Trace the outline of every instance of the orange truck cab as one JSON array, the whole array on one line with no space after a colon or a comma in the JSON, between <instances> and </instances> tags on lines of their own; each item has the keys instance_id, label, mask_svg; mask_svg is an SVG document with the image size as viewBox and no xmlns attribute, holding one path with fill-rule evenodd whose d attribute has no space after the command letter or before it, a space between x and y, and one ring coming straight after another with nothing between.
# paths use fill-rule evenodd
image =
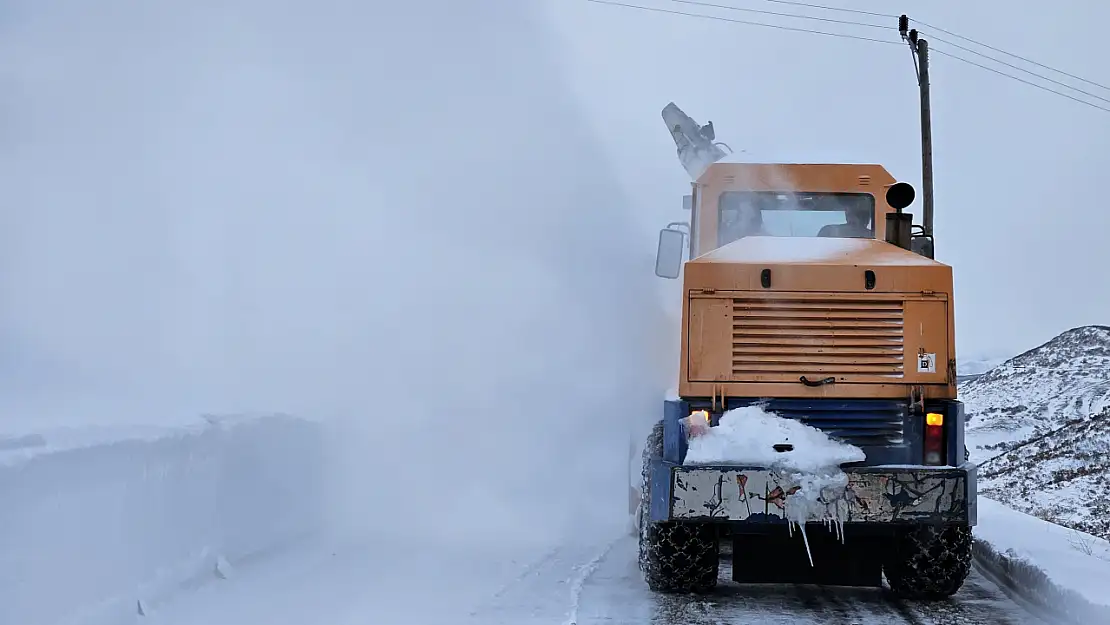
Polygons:
<instances>
[{"instance_id":1,"label":"orange truck cab","mask_svg":"<svg viewBox=\"0 0 1110 625\"><path fill-rule=\"evenodd\" d=\"M914 189L875 164L811 164L723 163L710 126L699 126L671 104L663 111L685 167L695 178L685 204L689 219L661 230L655 274L681 281L682 312L678 396L666 399L662 416L645 444L639 509L640 567L649 586L656 591L706 591L715 585L720 541L732 540L733 578L739 581L881 586L883 574L898 595L939 599L957 592L970 570L971 528L975 523L976 471L964 448L964 413L956 392L952 268L933 259L931 233L915 232L911 215L902 211L914 201ZM811 426L834 440L859 447L866 459L841 466L848 486L820 494L826 509L805 522L819 529L797 535L782 506L791 496L805 496L805 480L775 467L746 464L684 465L692 421L716 428L734 410L751 406Z\"/></svg>"}]
</instances>

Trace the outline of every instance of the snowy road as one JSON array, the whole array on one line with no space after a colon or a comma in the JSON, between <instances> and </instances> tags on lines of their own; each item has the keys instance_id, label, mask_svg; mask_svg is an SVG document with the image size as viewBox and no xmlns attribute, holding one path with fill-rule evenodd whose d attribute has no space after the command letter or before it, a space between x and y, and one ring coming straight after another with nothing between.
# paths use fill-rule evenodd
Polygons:
<instances>
[{"instance_id":1,"label":"snowy road","mask_svg":"<svg viewBox=\"0 0 1110 625\"><path fill-rule=\"evenodd\" d=\"M611 543L561 547L526 562L510 562L485 552L480 555L433 550L397 568L393 554L364 547L334 553L317 551L292 554L277 562L240 568L235 577L183 595L151 616L150 622L159 625L278 625L345 624L383 622L419 625L466 623L472 625L641 625L812 624L829 625L906 623L916 625L1039 625L1043 622L1025 612L992 583L976 571L952 601L933 603L899 602L880 590L799 586L740 586L727 581L710 597L652 595L644 586L637 568L635 538L625 536ZM722 567L722 578L729 576L727 557Z\"/></svg>"},{"instance_id":2,"label":"snowy road","mask_svg":"<svg viewBox=\"0 0 1110 625\"><path fill-rule=\"evenodd\" d=\"M726 581L730 574L727 558L722 564L722 584L714 594L705 598L689 596L656 596L646 589L636 565L636 543L630 538L615 546L583 587L577 625L712 625L751 623L835 625L904 623L916 625L954 625L989 624L1030 625L1043 623L1022 610L994 585L975 571L953 601L932 604L900 601L877 589L827 588L808 586L743 586Z\"/></svg>"}]
</instances>

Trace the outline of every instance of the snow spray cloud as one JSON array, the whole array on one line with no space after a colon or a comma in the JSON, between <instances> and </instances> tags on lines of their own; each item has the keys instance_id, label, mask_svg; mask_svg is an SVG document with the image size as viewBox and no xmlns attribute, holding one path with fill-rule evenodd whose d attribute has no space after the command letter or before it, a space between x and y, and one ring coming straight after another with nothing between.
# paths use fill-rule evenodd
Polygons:
<instances>
[{"instance_id":1,"label":"snow spray cloud","mask_svg":"<svg viewBox=\"0 0 1110 625\"><path fill-rule=\"evenodd\" d=\"M327 417L347 426L336 449L335 520L383 531L414 523L463 525L473 518L493 532L563 511L624 513L627 423L660 410L670 344L654 290L650 249L573 101L560 82L556 56L532 0L365 3L238 0L192 3L40 1L20 6L0 43L7 87L4 201L1 330L66 367L104 395L138 395L202 410L280 410Z\"/></svg>"}]
</instances>

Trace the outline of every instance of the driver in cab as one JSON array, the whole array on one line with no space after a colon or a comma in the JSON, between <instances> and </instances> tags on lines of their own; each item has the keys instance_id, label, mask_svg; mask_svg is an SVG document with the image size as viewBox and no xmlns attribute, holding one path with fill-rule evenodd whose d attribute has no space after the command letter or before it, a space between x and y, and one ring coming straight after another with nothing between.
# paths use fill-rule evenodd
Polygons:
<instances>
[{"instance_id":1,"label":"driver in cab","mask_svg":"<svg viewBox=\"0 0 1110 625\"><path fill-rule=\"evenodd\" d=\"M863 207L852 207L845 211L846 224L830 224L822 227L818 233L818 237L853 238L872 238L872 232L869 227L870 217L870 211Z\"/></svg>"}]
</instances>

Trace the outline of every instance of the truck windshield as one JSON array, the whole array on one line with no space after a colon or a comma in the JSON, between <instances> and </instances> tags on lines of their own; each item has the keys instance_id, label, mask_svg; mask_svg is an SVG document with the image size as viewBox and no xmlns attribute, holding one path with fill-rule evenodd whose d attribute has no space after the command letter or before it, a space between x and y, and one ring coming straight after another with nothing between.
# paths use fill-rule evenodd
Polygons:
<instances>
[{"instance_id":1,"label":"truck windshield","mask_svg":"<svg viewBox=\"0 0 1110 625\"><path fill-rule=\"evenodd\" d=\"M827 237L852 238L874 238L874 196L867 193L841 193L723 192L719 198L718 247L746 236Z\"/></svg>"}]
</instances>

